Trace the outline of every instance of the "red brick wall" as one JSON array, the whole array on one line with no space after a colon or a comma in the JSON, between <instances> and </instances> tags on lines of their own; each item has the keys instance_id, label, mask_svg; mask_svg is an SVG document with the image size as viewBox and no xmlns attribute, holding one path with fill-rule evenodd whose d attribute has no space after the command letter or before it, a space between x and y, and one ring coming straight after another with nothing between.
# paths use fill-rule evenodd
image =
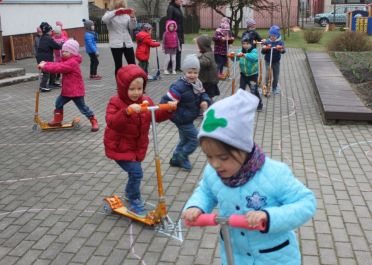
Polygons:
<instances>
[{"instance_id":1,"label":"red brick wall","mask_svg":"<svg viewBox=\"0 0 372 265\"><path fill-rule=\"evenodd\" d=\"M28 34L22 34L13 36L15 59L20 59L32 57L34 56L33 51L33 37L30 36L35 34L33 32ZM84 32L85 32L84 28L76 28L70 29L65 30L68 32L70 38L76 39L79 43L81 47L84 46ZM5 63L11 61L11 53L10 36L4 36L3 39L5 58L3 62Z\"/></svg>"},{"instance_id":2,"label":"red brick wall","mask_svg":"<svg viewBox=\"0 0 372 265\"><path fill-rule=\"evenodd\" d=\"M257 28L268 28L274 24L281 26L281 15L279 7L277 11L271 13L266 11L258 12L254 10L254 18L257 24ZM222 16L210 8L199 8L200 26L203 29L217 28L220 24L220 19L221 21ZM297 1L290 1L292 2L290 14L290 26L292 27L298 25L298 5ZM279 4L280 0L272 0L277 4Z\"/></svg>"}]
</instances>

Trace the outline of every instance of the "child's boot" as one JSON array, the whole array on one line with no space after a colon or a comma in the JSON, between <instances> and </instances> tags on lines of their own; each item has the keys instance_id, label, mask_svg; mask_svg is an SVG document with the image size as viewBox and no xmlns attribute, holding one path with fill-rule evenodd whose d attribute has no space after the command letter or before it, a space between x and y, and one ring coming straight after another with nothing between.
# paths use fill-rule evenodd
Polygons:
<instances>
[{"instance_id":1,"label":"child's boot","mask_svg":"<svg viewBox=\"0 0 372 265\"><path fill-rule=\"evenodd\" d=\"M98 122L95 116L91 116L89 119L91 123L91 132L97 132L99 129Z\"/></svg>"},{"instance_id":2,"label":"child's boot","mask_svg":"<svg viewBox=\"0 0 372 265\"><path fill-rule=\"evenodd\" d=\"M179 156L180 158L181 166L184 170L189 171L191 171L192 167L191 163L188 158L188 156L184 154L180 154Z\"/></svg>"},{"instance_id":3,"label":"child's boot","mask_svg":"<svg viewBox=\"0 0 372 265\"><path fill-rule=\"evenodd\" d=\"M48 125L51 126L61 126L63 119L63 109L61 110L55 109L54 112L54 117L52 121L48 122Z\"/></svg>"},{"instance_id":4,"label":"child's boot","mask_svg":"<svg viewBox=\"0 0 372 265\"><path fill-rule=\"evenodd\" d=\"M172 158L171 158L169 163L170 163L171 166L176 167L181 167L181 161L180 161L178 156L177 154L173 154Z\"/></svg>"}]
</instances>

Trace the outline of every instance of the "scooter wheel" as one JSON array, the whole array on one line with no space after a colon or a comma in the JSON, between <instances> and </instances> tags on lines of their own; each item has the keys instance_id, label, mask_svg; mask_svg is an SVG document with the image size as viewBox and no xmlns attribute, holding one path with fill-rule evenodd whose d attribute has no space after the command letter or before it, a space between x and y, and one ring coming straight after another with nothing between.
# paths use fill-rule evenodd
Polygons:
<instances>
[{"instance_id":1,"label":"scooter wheel","mask_svg":"<svg viewBox=\"0 0 372 265\"><path fill-rule=\"evenodd\" d=\"M80 118L75 118L72 122L72 127L75 129L80 129L81 125L80 127Z\"/></svg>"},{"instance_id":2,"label":"scooter wheel","mask_svg":"<svg viewBox=\"0 0 372 265\"><path fill-rule=\"evenodd\" d=\"M110 205L105 201L104 200L103 206L103 210L106 215L111 215L112 213L112 209Z\"/></svg>"},{"instance_id":3,"label":"scooter wheel","mask_svg":"<svg viewBox=\"0 0 372 265\"><path fill-rule=\"evenodd\" d=\"M34 124L32 127L32 131L34 131L34 132L38 131L38 127L37 124Z\"/></svg>"},{"instance_id":4,"label":"scooter wheel","mask_svg":"<svg viewBox=\"0 0 372 265\"><path fill-rule=\"evenodd\" d=\"M265 86L263 86L262 92L264 96L267 96L267 87Z\"/></svg>"},{"instance_id":5,"label":"scooter wheel","mask_svg":"<svg viewBox=\"0 0 372 265\"><path fill-rule=\"evenodd\" d=\"M77 130L81 128L81 127L80 123L73 123L73 128Z\"/></svg>"}]
</instances>

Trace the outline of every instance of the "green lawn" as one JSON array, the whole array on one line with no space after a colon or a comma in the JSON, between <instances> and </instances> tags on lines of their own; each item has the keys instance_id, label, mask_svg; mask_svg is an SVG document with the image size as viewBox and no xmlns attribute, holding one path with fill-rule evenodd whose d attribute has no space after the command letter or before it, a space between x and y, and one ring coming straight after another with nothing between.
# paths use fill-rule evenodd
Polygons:
<instances>
[{"instance_id":1,"label":"green lawn","mask_svg":"<svg viewBox=\"0 0 372 265\"><path fill-rule=\"evenodd\" d=\"M290 37L286 37L285 42L285 47L298 48L302 48L306 50L313 51L326 51L326 44L330 41L336 36L343 33L342 31L338 30L328 32L324 32L321 40L319 43L313 44L306 43L303 36L303 31L297 32L290 32ZM211 37L213 36L214 32L213 30L200 30L200 34L185 34L185 42L189 44L193 44L194 43L193 39L199 35L203 34L207 35ZM264 29L257 30L263 38L267 37L268 31ZM234 46L238 46L239 41L234 43ZM243 30L238 33L240 37L243 31ZM372 36L368 37L372 40Z\"/></svg>"}]
</instances>

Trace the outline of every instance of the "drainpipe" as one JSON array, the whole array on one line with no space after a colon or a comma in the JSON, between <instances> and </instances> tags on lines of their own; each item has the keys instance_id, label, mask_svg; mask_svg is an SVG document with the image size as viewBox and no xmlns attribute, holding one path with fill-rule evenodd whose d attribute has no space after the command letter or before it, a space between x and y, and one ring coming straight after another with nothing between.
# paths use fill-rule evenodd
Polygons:
<instances>
[{"instance_id":1,"label":"drainpipe","mask_svg":"<svg viewBox=\"0 0 372 265\"><path fill-rule=\"evenodd\" d=\"M0 64L2 64L5 58L4 48L3 41L2 31L1 20L1 13L0 15L0 51L1 55L0 60ZM0 5L2 1L3 0L0 0Z\"/></svg>"}]
</instances>

